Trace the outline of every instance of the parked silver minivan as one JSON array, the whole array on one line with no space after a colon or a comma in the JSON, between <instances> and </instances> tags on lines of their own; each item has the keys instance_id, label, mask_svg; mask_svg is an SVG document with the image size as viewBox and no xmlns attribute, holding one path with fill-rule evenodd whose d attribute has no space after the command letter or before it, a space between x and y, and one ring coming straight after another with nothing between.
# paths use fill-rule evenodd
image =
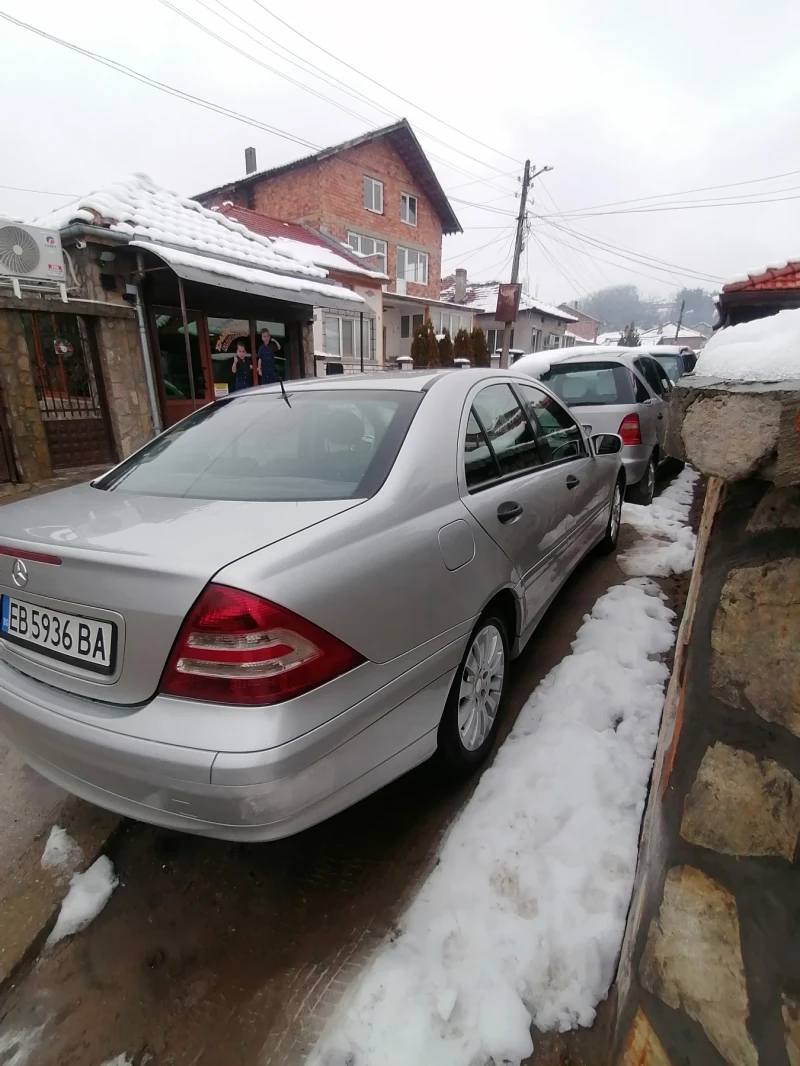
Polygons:
<instances>
[{"instance_id":1,"label":"parked silver minivan","mask_svg":"<svg viewBox=\"0 0 800 1066\"><path fill-rule=\"evenodd\" d=\"M622 454L628 488L626 497L632 502L648 505L653 499L658 465L667 457L666 444L667 412L672 385L666 372L653 356L636 348L584 346L551 353L539 353L521 358L514 365L515 370L539 378L571 408L584 426L591 426L591 433L617 433L623 440Z\"/></svg>"}]
</instances>

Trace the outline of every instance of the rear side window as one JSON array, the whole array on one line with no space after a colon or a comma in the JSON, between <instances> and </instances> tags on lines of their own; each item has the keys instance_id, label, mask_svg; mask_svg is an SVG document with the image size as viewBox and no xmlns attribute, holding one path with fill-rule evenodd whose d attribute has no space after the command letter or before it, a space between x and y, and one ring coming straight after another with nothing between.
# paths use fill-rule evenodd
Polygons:
<instances>
[{"instance_id":1,"label":"rear side window","mask_svg":"<svg viewBox=\"0 0 800 1066\"><path fill-rule=\"evenodd\" d=\"M485 433L475 417L474 411L471 410L467 425L464 449L465 476L468 489L472 491L490 482L497 480L499 476L499 470L493 453Z\"/></svg>"},{"instance_id":2,"label":"rear side window","mask_svg":"<svg viewBox=\"0 0 800 1066\"><path fill-rule=\"evenodd\" d=\"M525 472L538 466L541 462L534 432L514 393L507 384L498 384L483 389L476 397L473 404L473 415L484 431L495 457L499 477Z\"/></svg>"},{"instance_id":3,"label":"rear side window","mask_svg":"<svg viewBox=\"0 0 800 1066\"><path fill-rule=\"evenodd\" d=\"M253 393L204 407L161 436L94 485L107 491L118 488L142 494L218 500L290 501L365 498L377 492L393 464L423 393L346 390L300 390L287 393L288 402L278 393Z\"/></svg>"},{"instance_id":4,"label":"rear side window","mask_svg":"<svg viewBox=\"0 0 800 1066\"><path fill-rule=\"evenodd\" d=\"M570 363L552 365L548 371L541 375L541 379L570 407L588 406L625 405L633 403L633 394L628 370L623 365L616 363Z\"/></svg>"},{"instance_id":5,"label":"rear side window","mask_svg":"<svg viewBox=\"0 0 800 1066\"><path fill-rule=\"evenodd\" d=\"M657 397L663 397L665 392L663 385L654 360L644 357L635 360L635 365L637 369L642 374L650 388Z\"/></svg>"},{"instance_id":6,"label":"rear side window","mask_svg":"<svg viewBox=\"0 0 800 1066\"><path fill-rule=\"evenodd\" d=\"M578 457L586 454L581 429L566 409L550 396L532 386L518 385L529 415L539 431L546 453L546 461L555 462Z\"/></svg>"}]
</instances>

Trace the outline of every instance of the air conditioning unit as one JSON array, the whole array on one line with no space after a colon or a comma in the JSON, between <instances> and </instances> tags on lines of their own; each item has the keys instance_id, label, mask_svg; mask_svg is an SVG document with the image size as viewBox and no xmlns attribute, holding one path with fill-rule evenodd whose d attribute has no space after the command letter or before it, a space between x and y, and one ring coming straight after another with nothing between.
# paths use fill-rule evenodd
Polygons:
<instances>
[{"instance_id":1,"label":"air conditioning unit","mask_svg":"<svg viewBox=\"0 0 800 1066\"><path fill-rule=\"evenodd\" d=\"M12 282L29 281L47 281L58 284L64 283L66 277L60 235L57 231L32 226L0 221L0 279L9 278Z\"/></svg>"}]
</instances>

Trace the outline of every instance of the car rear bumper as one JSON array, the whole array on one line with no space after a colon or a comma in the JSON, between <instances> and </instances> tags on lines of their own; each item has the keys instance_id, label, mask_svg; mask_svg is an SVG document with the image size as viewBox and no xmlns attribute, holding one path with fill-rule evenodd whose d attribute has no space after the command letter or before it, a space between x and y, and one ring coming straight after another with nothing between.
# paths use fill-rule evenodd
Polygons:
<instances>
[{"instance_id":1,"label":"car rear bumper","mask_svg":"<svg viewBox=\"0 0 800 1066\"><path fill-rule=\"evenodd\" d=\"M621 455L626 477L626 486L631 486L639 482L645 474L649 460L652 454L652 447L647 445L625 445L622 449Z\"/></svg>"},{"instance_id":2,"label":"car rear bumper","mask_svg":"<svg viewBox=\"0 0 800 1066\"><path fill-rule=\"evenodd\" d=\"M0 729L28 763L43 776L79 797L125 816L174 829L228 840L249 841L269 840L291 835L351 805L426 759L435 751L437 726L461 652L461 642L454 642L403 674L404 686L386 686L386 701L378 718L372 713L358 730L359 706L345 710L325 726L264 752L216 752L140 739L80 721L57 711L58 693L0 663Z\"/></svg>"}]
</instances>

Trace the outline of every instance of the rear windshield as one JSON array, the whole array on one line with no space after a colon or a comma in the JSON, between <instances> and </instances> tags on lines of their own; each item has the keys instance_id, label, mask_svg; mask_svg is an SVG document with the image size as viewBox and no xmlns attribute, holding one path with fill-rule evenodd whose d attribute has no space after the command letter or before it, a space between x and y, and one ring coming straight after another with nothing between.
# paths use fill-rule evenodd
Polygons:
<instances>
[{"instance_id":1,"label":"rear windshield","mask_svg":"<svg viewBox=\"0 0 800 1066\"><path fill-rule=\"evenodd\" d=\"M142 494L205 499L248 501L286 500L291 501L366 498L377 492L391 468L423 394L403 391L287 391L287 401L278 393L262 393L233 398L200 409L95 483L95 487L106 490L122 489Z\"/></svg>"},{"instance_id":2,"label":"rear windshield","mask_svg":"<svg viewBox=\"0 0 800 1066\"><path fill-rule=\"evenodd\" d=\"M658 355L654 357L666 372L672 382L676 383L679 379L683 371L681 356L673 355Z\"/></svg>"},{"instance_id":3,"label":"rear windshield","mask_svg":"<svg viewBox=\"0 0 800 1066\"><path fill-rule=\"evenodd\" d=\"M541 379L570 407L613 405L625 405L635 402L631 374L627 368L617 363L579 363L554 363L547 372L541 375Z\"/></svg>"}]
</instances>

